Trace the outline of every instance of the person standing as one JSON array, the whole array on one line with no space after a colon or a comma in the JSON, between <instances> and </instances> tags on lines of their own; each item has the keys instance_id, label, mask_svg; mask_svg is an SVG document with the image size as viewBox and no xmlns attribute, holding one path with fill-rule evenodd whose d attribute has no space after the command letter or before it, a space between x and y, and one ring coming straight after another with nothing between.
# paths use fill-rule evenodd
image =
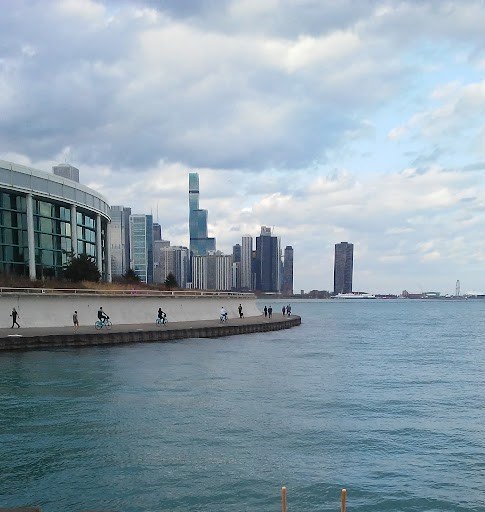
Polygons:
<instances>
[{"instance_id":1,"label":"person standing","mask_svg":"<svg viewBox=\"0 0 485 512\"><path fill-rule=\"evenodd\" d=\"M73 322L74 328L76 331L79 327L78 312L76 311L74 311L73 316Z\"/></svg>"},{"instance_id":2,"label":"person standing","mask_svg":"<svg viewBox=\"0 0 485 512\"><path fill-rule=\"evenodd\" d=\"M287 314L289 316L291 316L291 306L289 303L286 308Z\"/></svg>"},{"instance_id":3,"label":"person standing","mask_svg":"<svg viewBox=\"0 0 485 512\"><path fill-rule=\"evenodd\" d=\"M264 311L264 316L267 317L268 311L268 310L267 306L264 306L263 313Z\"/></svg>"},{"instance_id":4,"label":"person standing","mask_svg":"<svg viewBox=\"0 0 485 512\"><path fill-rule=\"evenodd\" d=\"M243 309L241 304L239 304L238 309L239 314L240 318L243 318Z\"/></svg>"},{"instance_id":5,"label":"person standing","mask_svg":"<svg viewBox=\"0 0 485 512\"><path fill-rule=\"evenodd\" d=\"M285 316L286 308L284 305L282 308L282 315Z\"/></svg>"},{"instance_id":6,"label":"person standing","mask_svg":"<svg viewBox=\"0 0 485 512\"><path fill-rule=\"evenodd\" d=\"M10 316L12 317L12 324L11 328L14 328L15 323L17 326L17 328L20 328L20 326L17 321L18 313L15 308L12 308L12 311Z\"/></svg>"},{"instance_id":7,"label":"person standing","mask_svg":"<svg viewBox=\"0 0 485 512\"><path fill-rule=\"evenodd\" d=\"M271 318L272 316L272 307L271 305L268 309L268 317Z\"/></svg>"}]
</instances>

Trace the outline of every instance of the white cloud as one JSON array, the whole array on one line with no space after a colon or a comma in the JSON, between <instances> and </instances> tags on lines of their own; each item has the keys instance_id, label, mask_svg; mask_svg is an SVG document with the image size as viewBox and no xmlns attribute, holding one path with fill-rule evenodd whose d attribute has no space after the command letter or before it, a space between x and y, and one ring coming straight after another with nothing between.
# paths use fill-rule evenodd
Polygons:
<instances>
[{"instance_id":1,"label":"white cloud","mask_svg":"<svg viewBox=\"0 0 485 512\"><path fill-rule=\"evenodd\" d=\"M418 280L431 289L438 288L444 275L471 279L485 256L485 248L476 233L485 219L484 185L479 171L485 148L485 83L476 77L483 58L485 15L482 2L415 2L287 1L171 2L107 2L88 0L69 0L57 3L23 2L2 13L0 63L0 156L46 169L66 157L81 169L82 180L100 190L113 203L121 203L139 212L158 210L166 237L179 244L187 244L187 170L198 169L201 175L202 207L208 209L211 234L217 237L219 247L227 251L244 233L258 234L260 225L273 225L284 243L295 247L295 288L332 288L333 243L344 240L356 242L356 288L374 291L399 291Z\"/></svg>"}]
</instances>

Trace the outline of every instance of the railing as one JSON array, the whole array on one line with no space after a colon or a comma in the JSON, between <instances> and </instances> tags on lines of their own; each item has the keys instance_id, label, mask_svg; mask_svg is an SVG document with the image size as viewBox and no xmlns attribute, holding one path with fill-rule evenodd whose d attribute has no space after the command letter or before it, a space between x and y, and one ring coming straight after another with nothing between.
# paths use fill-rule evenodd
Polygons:
<instances>
[{"instance_id":1,"label":"railing","mask_svg":"<svg viewBox=\"0 0 485 512\"><path fill-rule=\"evenodd\" d=\"M122 296L161 297L223 297L246 298L255 296L251 293L220 291L186 290L165 291L136 289L126 290L115 289L111 290L87 289L62 289L40 288L27 288L5 287L0 287L0 295L9 294L51 295L66 295L70 294L79 295L116 296Z\"/></svg>"}]
</instances>

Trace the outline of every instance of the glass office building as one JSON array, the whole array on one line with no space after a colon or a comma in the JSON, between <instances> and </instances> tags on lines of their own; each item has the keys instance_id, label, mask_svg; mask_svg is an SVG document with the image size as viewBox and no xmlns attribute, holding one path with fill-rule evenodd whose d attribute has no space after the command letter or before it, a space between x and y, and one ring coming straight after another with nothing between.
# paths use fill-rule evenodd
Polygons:
<instances>
[{"instance_id":1,"label":"glass office building","mask_svg":"<svg viewBox=\"0 0 485 512\"><path fill-rule=\"evenodd\" d=\"M353 264L353 244L346 242L342 242L335 245L334 274L334 295L341 293L352 293Z\"/></svg>"},{"instance_id":2,"label":"glass office building","mask_svg":"<svg viewBox=\"0 0 485 512\"><path fill-rule=\"evenodd\" d=\"M140 279L143 283L153 283L153 219L152 215L138 214L133 214L129 216L130 246L130 267Z\"/></svg>"},{"instance_id":3,"label":"glass office building","mask_svg":"<svg viewBox=\"0 0 485 512\"><path fill-rule=\"evenodd\" d=\"M198 173L189 173L189 223L190 245L190 250L194 256L202 256L207 255L209 251L215 251L215 238L210 238L207 236L208 232L207 227L207 221L208 211L199 208L199 177Z\"/></svg>"},{"instance_id":4,"label":"glass office building","mask_svg":"<svg viewBox=\"0 0 485 512\"><path fill-rule=\"evenodd\" d=\"M24 166L0 160L0 272L28 276L33 279L51 276L60 277L63 269L72 255L87 254L93 257L104 280L111 280L111 268L108 242L109 206L105 198L93 190L69 179Z\"/></svg>"}]
</instances>

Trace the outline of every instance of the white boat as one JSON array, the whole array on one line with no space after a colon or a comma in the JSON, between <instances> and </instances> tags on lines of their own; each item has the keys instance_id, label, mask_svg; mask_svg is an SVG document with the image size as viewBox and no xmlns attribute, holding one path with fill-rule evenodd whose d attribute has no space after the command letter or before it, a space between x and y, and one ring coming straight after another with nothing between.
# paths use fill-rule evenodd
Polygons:
<instances>
[{"instance_id":1,"label":"white boat","mask_svg":"<svg viewBox=\"0 0 485 512\"><path fill-rule=\"evenodd\" d=\"M363 293L357 294L359 293L340 293L335 296L332 298L343 299L376 299L375 295L371 294Z\"/></svg>"}]
</instances>

